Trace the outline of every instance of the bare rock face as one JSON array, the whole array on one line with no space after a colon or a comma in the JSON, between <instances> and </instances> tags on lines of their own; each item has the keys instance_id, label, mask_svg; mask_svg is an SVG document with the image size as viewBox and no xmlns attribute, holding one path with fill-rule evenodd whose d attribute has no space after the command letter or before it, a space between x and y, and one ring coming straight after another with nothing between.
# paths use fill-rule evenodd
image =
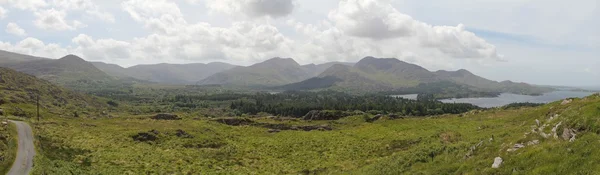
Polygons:
<instances>
[{"instance_id":1,"label":"bare rock face","mask_svg":"<svg viewBox=\"0 0 600 175\"><path fill-rule=\"evenodd\" d=\"M564 127L563 132L561 137L565 140L569 140L569 142L571 142L575 141L576 134L574 129L566 128L565 129Z\"/></svg>"},{"instance_id":2,"label":"bare rock face","mask_svg":"<svg viewBox=\"0 0 600 175\"><path fill-rule=\"evenodd\" d=\"M501 165L503 161L504 160L500 157L496 157L494 160L494 163L492 164L492 168L499 168Z\"/></svg>"},{"instance_id":3,"label":"bare rock face","mask_svg":"<svg viewBox=\"0 0 600 175\"><path fill-rule=\"evenodd\" d=\"M565 99L565 101L564 99L562 103L561 101L561 105L565 105L570 103L574 100L570 99Z\"/></svg>"}]
</instances>

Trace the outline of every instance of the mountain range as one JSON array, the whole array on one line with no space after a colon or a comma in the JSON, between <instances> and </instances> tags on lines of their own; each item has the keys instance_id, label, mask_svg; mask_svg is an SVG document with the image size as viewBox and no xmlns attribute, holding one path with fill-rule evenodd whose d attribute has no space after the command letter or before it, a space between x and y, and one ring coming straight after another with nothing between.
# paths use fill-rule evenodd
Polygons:
<instances>
[{"instance_id":1,"label":"mountain range","mask_svg":"<svg viewBox=\"0 0 600 175\"><path fill-rule=\"evenodd\" d=\"M30 56L2 51L0 55L0 66L9 68L45 79L63 85L90 81L95 82L109 82L117 80L128 80L127 82L142 82L146 81L158 83L180 84L217 85L252 87L266 87L281 90L333 90L367 92L395 91L405 89L427 88L433 89L427 86L451 86L457 88L467 88L472 91L493 92L507 92L521 94L540 94L551 90L550 88L535 86L524 83L516 83L509 81L497 82L480 77L466 70L448 71L443 70L432 72L420 66L402 61L394 58L384 58L366 57L355 63L333 62L318 64L301 65L291 58L274 58L249 66L237 66L225 63L166 64L141 65L125 68L118 65L99 62L88 62L74 55L68 55L59 59L50 59Z\"/></svg>"}]
</instances>

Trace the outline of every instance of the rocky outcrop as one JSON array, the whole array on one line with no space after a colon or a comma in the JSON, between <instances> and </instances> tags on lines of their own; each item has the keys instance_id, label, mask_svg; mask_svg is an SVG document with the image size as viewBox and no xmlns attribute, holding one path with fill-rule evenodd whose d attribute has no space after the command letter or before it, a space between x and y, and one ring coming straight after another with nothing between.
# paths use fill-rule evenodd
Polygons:
<instances>
[{"instance_id":1,"label":"rocky outcrop","mask_svg":"<svg viewBox=\"0 0 600 175\"><path fill-rule=\"evenodd\" d=\"M570 142L576 141L575 140L576 134L574 129L566 128L564 128L563 131L562 136L561 134L562 139L567 140Z\"/></svg>"},{"instance_id":2,"label":"rocky outcrop","mask_svg":"<svg viewBox=\"0 0 600 175\"><path fill-rule=\"evenodd\" d=\"M513 147L508 149L507 151L509 152L513 152L517 150L525 147L525 145L521 144L515 144Z\"/></svg>"},{"instance_id":3,"label":"rocky outcrop","mask_svg":"<svg viewBox=\"0 0 600 175\"><path fill-rule=\"evenodd\" d=\"M371 118L367 118L366 121L367 122L371 123L380 119L383 115L382 114L379 114L375 115L375 116Z\"/></svg>"},{"instance_id":4,"label":"rocky outcrop","mask_svg":"<svg viewBox=\"0 0 600 175\"><path fill-rule=\"evenodd\" d=\"M141 132L133 136L132 135L132 139L135 141L146 142L156 141L158 138L158 136L159 132L155 130L152 130L148 132Z\"/></svg>"},{"instance_id":5,"label":"rocky outcrop","mask_svg":"<svg viewBox=\"0 0 600 175\"><path fill-rule=\"evenodd\" d=\"M527 146L530 146L539 144L541 142L538 140L533 140L528 142L527 141Z\"/></svg>"},{"instance_id":6,"label":"rocky outcrop","mask_svg":"<svg viewBox=\"0 0 600 175\"><path fill-rule=\"evenodd\" d=\"M193 138L193 136L184 131L180 129L178 129L175 134L177 137L184 138Z\"/></svg>"},{"instance_id":7,"label":"rocky outcrop","mask_svg":"<svg viewBox=\"0 0 600 175\"><path fill-rule=\"evenodd\" d=\"M561 104L561 105L565 105L570 103L574 100L572 99L566 99L562 101Z\"/></svg>"},{"instance_id":8,"label":"rocky outcrop","mask_svg":"<svg viewBox=\"0 0 600 175\"><path fill-rule=\"evenodd\" d=\"M493 165L492 163L492 168L499 168L501 165L503 161L504 160L500 157L496 157L494 160Z\"/></svg>"}]
</instances>

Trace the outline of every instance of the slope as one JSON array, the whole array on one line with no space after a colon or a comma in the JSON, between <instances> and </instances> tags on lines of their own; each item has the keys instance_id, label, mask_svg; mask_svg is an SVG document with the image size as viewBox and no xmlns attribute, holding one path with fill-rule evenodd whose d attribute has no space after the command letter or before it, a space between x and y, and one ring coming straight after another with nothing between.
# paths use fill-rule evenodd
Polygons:
<instances>
[{"instance_id":1,"label":"slope","mask_svg":"<svg viewBox=\"0 0 600 175\"><path fill-rule=\"evenodd\" d=\"M23 62L30 61L46 59L48 58L44 58L27 55L10 52L2 50L0 50L0 64L13 63Z\"/></svg>"},{"instance_id":2,"label":"slope","mask_svg":"<svg viewBox=\"0 0 600 175\"><path fill-rule=\"evenodd\" d=\"M475 75L465 70L451 71L443 71L431 72L424 68L417 65L404 62L394 58L383 58L365 57L353 66L335 65L326 70L317 77L309 79L306 81L290 84L282 87L283 89L294 90L327 89L333 89L362 92L379 91L408 91L413 92L422 89L427 89L432 90L437 89L441 92L464 96L466 93L485 94L495 94L503 92L508 92L520 94L539 94L553 90L548 88L537 87L523 83L514 83L509 81L501 82L492 81ZM449 89L443 89L445 85ZM425 93L432 93L428 91Z\"/></svg>"},{"instance_id":3,"label":"slope","mask_svg":"<svg viewBox=\"0 0 600 175\"><path fill-rule=\"evenodd\" d=\"M231 69L236 66L230 64L217 62L205 64L203 63L183 64L164 64L142 65L137 65L132 67L126 68L113 64L110 64L99 62L92 63L99 69L112 76L123 78L130 77L138 79L160 83L177 84L195 84L199 81L207 77L216 73Z\"/></svg>"},{"instance_id":4,"label":"slope","mask_svg":"<svg viewBox=\"0 0 600 175\"><path fill-rule=\"evenodd\" d=\"M35 106L38 95L39 95L40 106L44 113L48 113L64 115L71 115L76 111L99 111L106 107L106 103L102 102L100 99L64 89L53 84L48 81L37 78L31 75L26 74L9 69L0 67L0 106L10 115L29 117L34 116Z\"/></svg>"},{"instance_id":5,"label":"slope","mask_svg":"<svg viewBox=\"0 0 600 175\"><path fill-rule=\"evenodd\" d=\"M230 85L245 86L272 86L288 84L304 80L310 77L311 73L308 72L292 59L290 58L272 58L272 59L246 67L238 67L210 76L198 83L207 85L212 84Z\"/></svg>"}]
</instances>

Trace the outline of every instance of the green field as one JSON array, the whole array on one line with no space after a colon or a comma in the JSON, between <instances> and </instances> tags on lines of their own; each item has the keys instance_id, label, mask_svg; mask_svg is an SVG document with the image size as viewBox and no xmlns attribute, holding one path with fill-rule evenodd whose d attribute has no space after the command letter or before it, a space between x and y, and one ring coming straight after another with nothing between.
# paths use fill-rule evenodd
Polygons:
<instances>
[{"instance_id":1,"label":"green field","mask_svg":"<svg viewBox=\"0 0 600 175\"><path fill-rule=\"evenodd\" d=\"M153 120L146 116L123 116L116 118L49 118L33 123L38 149L33 174L333 174L549 174L591 174L600 170L596 163L600 161L600 96L595 95L563 105L558 102L538 107L506 110L496 109L472 111L464 114L409 118L392 120L384 118L372 123L365 122L364 116L352 116L333 121L305 121L293 119L251 118L253 122L299 126L312 125L327 125L333 129L308 131L286 130L276 133L268 133L269 129L258 125L246 126L230 126L205 118L186 117L180 121ZM557 123L562 122L557 131L559 138L544 138L536 133L531 133L532 127L536 127L536 119L547 125L542 131L548 134ZM564 129L575 129L576 137L574 142L565 141L560 137ZM155 141L137 141L132 138L140 133L145 133L156 136ZM490 168L495 157L501 157L505 162L497 169ZM518 142L527 146L513 152L506 151ZM526 145L531 140L540 140L538 145Z\"/></svg>"}]
</instances>

